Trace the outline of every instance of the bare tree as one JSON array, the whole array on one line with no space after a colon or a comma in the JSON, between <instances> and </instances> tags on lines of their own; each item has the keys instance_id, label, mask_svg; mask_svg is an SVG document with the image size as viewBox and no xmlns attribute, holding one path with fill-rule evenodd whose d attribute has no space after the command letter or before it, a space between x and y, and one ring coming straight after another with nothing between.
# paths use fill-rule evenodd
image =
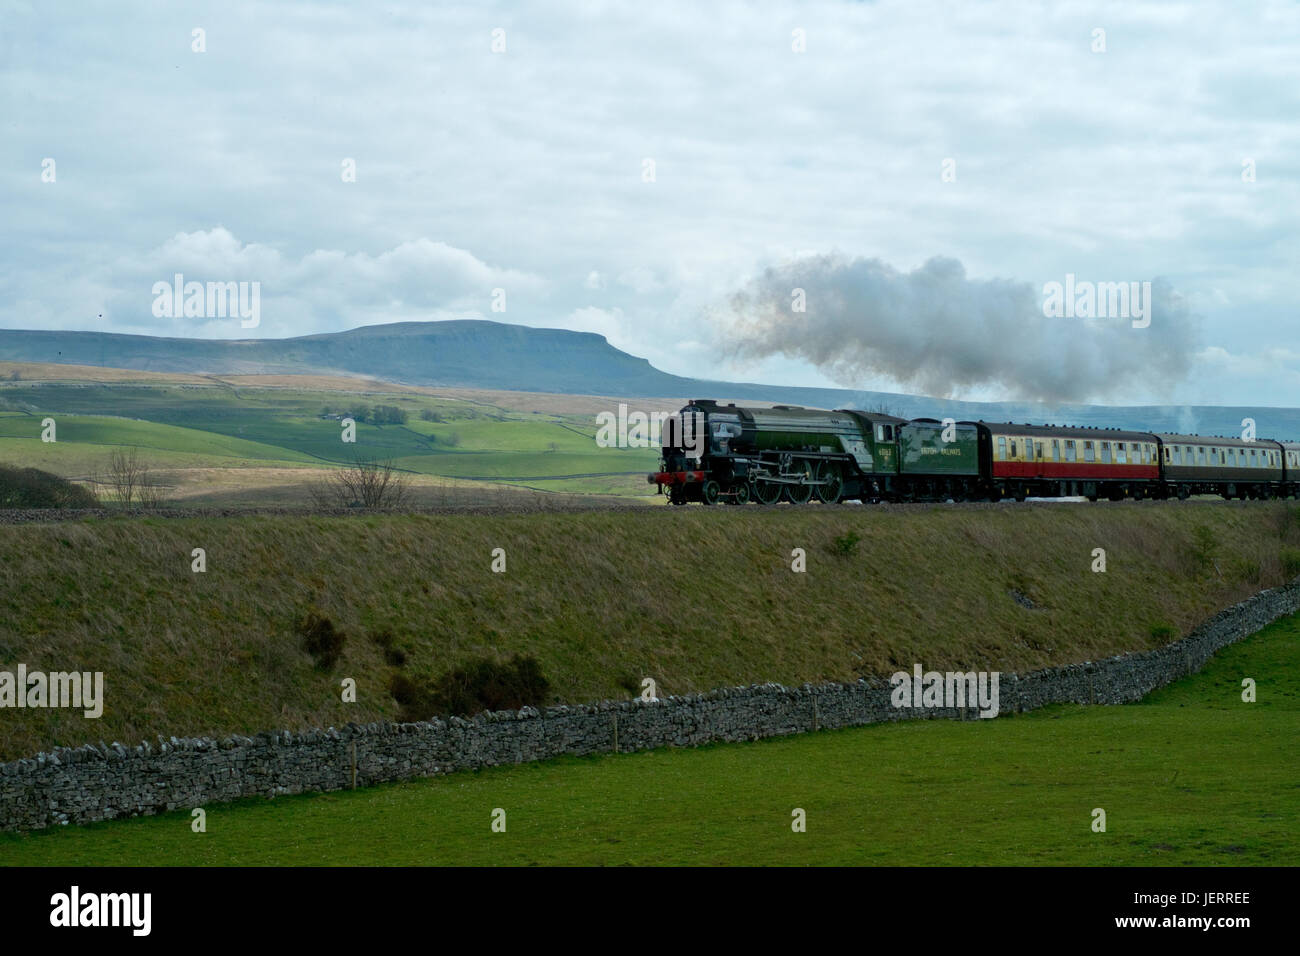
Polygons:
<instances>
[{"instance_id":1,"label":"bare tree","mask_svg":"<svg viewBox=\"0 0 1300 956\"><path fill-rule=\"evenodd\" d=\"M390 508L400 507L406 500L409 492L409 479L395 468L391 460L383 462L368 461L357 458L352 465L333 471L322 481L308 489L316 505L324 508L345 507Z\"/></svg>"},{"instance_id":2,"label":"bare tree","mask_svg":"<svg viewBox=\"0 0 1300 956\"><path fill-rule=\"evenodd\" d=\"M119 448L112 452L108 462L106 476L94 475L91 479L97 484L103 484L112 489L116 502L128 509L134 504L144 508L158 508L167 502L166 487L159 483L148 462L139 455L137 448L133 447L128 450Z\"/></svg>"},{"instance_id":3,"label":"bare tree","mask_svg":"<svg viewBox=\"0 0 1300 956\"><path fill-rule=\"evenodd\" d=\"M146 466L143 473L143 478L137 489L137 497L140 507L147 509L155 509L163 507L169 503L168 487L160 483L152 471Z\"/></svg>"},{"instance_id":4,"label":"bare tree","mask_svg":"<svg viewBox=\"0 0 1300 956\"><path fill-rule=\"evenodd\" d=\"M105 481L113 489L116 499L123 507L130 508L147 476L148 466L139 458L137 449L133 447L129 450L115 449L111 454Z\"/></svg>"}]
</instances>

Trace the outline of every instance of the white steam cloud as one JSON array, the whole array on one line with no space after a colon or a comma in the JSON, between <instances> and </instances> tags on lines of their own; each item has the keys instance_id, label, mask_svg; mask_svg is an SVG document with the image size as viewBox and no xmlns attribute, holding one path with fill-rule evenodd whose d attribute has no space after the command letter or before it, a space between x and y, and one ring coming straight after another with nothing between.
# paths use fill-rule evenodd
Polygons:
<instances>
[{"instance_id":1,"label":"white steam cloud","mask_svg":"<svg viewBox=\"0 0 1300 956\"><path fill-rule=\"evenodd\" d=\"M844 387L859 388L870 378L884 377L939 397L951 397L959 390L980 386L1001 386L1010 398L1054 402L1084 401L1150 391L1186 378L1200 337L1183 298L1160 279L1150 281L1149 326L1135 329L1131 318L1046 317L1043 290L1021 281L969 279L959 260L934 257L912 272L900 272L882 261L829 254L801 258L765 271L732 296L724 321L731 338L730 354L739 359L759 359L778 354L809 361ZM796 309L799 289L804 295L804 312Z\"/></svg>"}]
</instances>

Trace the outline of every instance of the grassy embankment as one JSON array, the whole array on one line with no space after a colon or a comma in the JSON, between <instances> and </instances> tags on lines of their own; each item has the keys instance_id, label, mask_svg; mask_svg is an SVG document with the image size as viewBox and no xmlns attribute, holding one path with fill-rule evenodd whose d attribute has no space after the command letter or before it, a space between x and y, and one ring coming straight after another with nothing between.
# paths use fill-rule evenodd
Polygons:
<instances>
[{"instance_id":1,"label":"grassy embankment","mask_svg":"<svg viewBox=\"0 0 1300 956\"><path fill-rule=\"evenodd\" d=\"M105 715L97 722L63 710L9 710L0 724L0 758L9 759L61 744L305 727L394 717L399 709L387 690L397 668L373 637L387 632L406 659L399 670L414 679L434 677L477 655L535 654L560 702L629 696L648 675L665 695L760 681L794 683L888 673L914 665L1019 671L1157 646L1228 605L1300 571L1300 537L1294 504L1191 502L962 508L648 509L613 513L103 520L0 527L0 669L103 671L106 685ZM329 672L316 668L293 624L313 608L347 635L341 660ZM343 676L357 679L359 702L343 705L338 691ZM841 555L834 543L851 531L862 536L855 552ZM791 572L793 548L807 550L807 573ZM506 549L506 573L490 571L492 549ZM191 572L193 548L206 549L207 572ZM1106 549L1107 572L1092 572L1092 551Z\"/></svg>"},{"instance_id":2,"label":"grassy embankment","mask_svg":"<svg viewBox=\"0 0 1300 956\"><path fill-rule=\"evenodd\" d=\"M190 812L0 838L0 865L772 865L1300 865L1300 791L1295 744L1300 728L1300 618L1293 617L1221 652L1199 673L1134 704L1115 707L1060 706L991 721L918 721L695 749L563 759L354 791L207 807L206 833L192 833ZM488 825L495 807L506 810L506 833L493 833ZM1257 680L1257 702L1241 701L1242 677ZM806 833L791 831L792 809L806 811ZM1106 832L1092 832L1095 807L1106 811Z\"/></svg>"}]
</instances>

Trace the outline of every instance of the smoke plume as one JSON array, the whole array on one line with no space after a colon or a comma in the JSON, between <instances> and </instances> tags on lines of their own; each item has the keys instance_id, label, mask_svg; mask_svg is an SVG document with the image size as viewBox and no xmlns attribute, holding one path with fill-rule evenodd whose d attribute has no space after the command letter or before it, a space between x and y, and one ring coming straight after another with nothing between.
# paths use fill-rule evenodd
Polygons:
<instances>
[{"instance_id":1,"label":"smoke plume","mask_svg":"<svg viewBox=\"0 0 1300 956\"><path fill-rule=\"evenodd\" d=\"M971 387L1000 386L1009 398L1053 402L1083 401L1154 393L1186 377L1197 345L1197 329L1184 300L1161 279L1149 282L1148 327L1135 329L1132 318L1051 317L1044 314L1045 290L1022 281L969 279L959 260L936 257L906 274L877 259L851 259L832 254L801 258L767 270L730 298L730 315L724 315L734 358L753 359L780 354L809 361L844 387L859 388L868 380L884 377L934 396L947 397ZM1087 315L1087 308L1070 302L1069 311ZM796 310L799 289L803 291L805 311ZM1133 276L1101 279L1128 282Z\"/></svg>"}]
</instances>

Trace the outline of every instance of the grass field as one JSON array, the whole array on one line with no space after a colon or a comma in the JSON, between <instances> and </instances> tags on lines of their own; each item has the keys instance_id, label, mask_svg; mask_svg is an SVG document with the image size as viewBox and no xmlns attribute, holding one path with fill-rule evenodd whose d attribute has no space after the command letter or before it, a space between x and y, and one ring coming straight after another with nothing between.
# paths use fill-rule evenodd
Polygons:
<instances>
[{"instance_id":1,"label":"grass field","mask_svg":"<svg viewBox=\"0 0 1300 956\"><path fill-rule=\"evenodd\" d=\"M352 461L353 456L389 460L410 474L571 493L647 496L651 490L643 478L654 466L658 450L597 447L595 410L618 407L609 399L410 388L382 383L308 376L244 376L227 379L0 363L0 462L32 466L82 479L103 470L113 447L136 447L179 499L201 498L215 504L257 502L266 486L240 473L249 467L301 469L302 482L286 476L280 488L299 489L323 468ZM405 425L358 422L355 444L341 442L339 417L356 407L382 405L401 407L409 416ZM57 424L57 443L41 442L41 421L51 416ZM673 403L655 399L644 407L670 407ZM438 421L423 420L421 413L436 414ZM222 480L204 483L223 469Z\"/></svg>"},{"instance_id":2,"label":"grass field","mask_svg":"<svg viewBox=\"0 0 1300 956\"><path fill-rule=\"evenodd\" d=\"M162 734L221 735L394 718L400 710L389 689L395 674L428 681L479 656L534 655L551 684L549 703L632 696L647 675L668 695L771 680L789 684L887 674L917 662L940 669L1028 670L1162 645L1227 606L1299 572L1300 530L1295 506L1281 503L1151 503L908 508L636 509L563 513L107 519L0 527L0 667L25 663L30 669L103 671L107 690L104 716L89 721L59 709L8 710L0 724L0 760L102 739L130 744ZM341 658L332 670L318 670L293 625L314 609L346 636ZM405 660L391 665L376 638L386 633ZM357 703L339 701L339 680L357 680ZM862 538L855 552L841 554L835 543L852 532ZM206 551L206 572L191 571L192 549ZM791 571L793 549L806 551L806 572ZM1106 573L1091 571L1097 547L1107 551ZM495 547L506 552L505 573L490 570Z\"/></svg>"},{"instance_id":3,"label":"grass field","mask_svg":"<svg viewBox=\"0 0 1300 956\"><path fill-rule=\"evenodd\" d=\"M1202 672L1131 705L1104 707L1060 706L990 721L914 721L742 744L558 760L339 793L257 800L207 808L207 833L193 834L189 812L0 838L0 865L774 865L1300 865L1300 617L1292 617L1219 653ZM1241 702L1242 677L1258 681L1258 702ZM489 820L495 808L506 810L506 832L492 833ZM807 812L806 833L791 831L793 808ZM1092 832L1095 807L1106 811L1106 832Z\"/></svg>"}]
</instances>

